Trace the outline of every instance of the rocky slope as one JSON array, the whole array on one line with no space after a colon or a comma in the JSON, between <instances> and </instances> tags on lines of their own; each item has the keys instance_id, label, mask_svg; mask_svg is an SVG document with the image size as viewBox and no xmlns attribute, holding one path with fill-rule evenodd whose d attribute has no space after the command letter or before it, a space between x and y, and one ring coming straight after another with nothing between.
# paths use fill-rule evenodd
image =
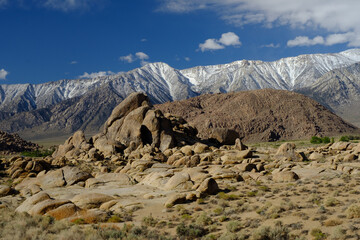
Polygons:
<instances>
[{"instance_id":1,"label":"rocky slope","mask_svg":"<svg viewBox=\"0 0 360 240\"><path fill-rule=\"evenodd\" d=\"M281 90L266 89L264 90L257 90L223 94L207 94L181 101L170 102L155 106L162 111L181 116L192 125L197 128L201 137L208 138L212 133L213 129L218 128L227 128L236 130L245 141L270 141L286 139L299 139L319 135L333 135L356 131L356 127L344 121L321 105L313 100L303 95L289 91Z\"/></svg>"},{"instance_id":2,"label":"rocky slope","mask_svg":"<svg viewBox=\"0 0 360 240\"><path fill-rule=\"evenodd\" d=\"M89 132L97 132L109 116L113 108L123 100L110 86L104 86L94 90L82 96L69 99L49 107L26 112L22 112L15 114L9 113L3 117L0 121L2 128L6 131L19 133L24 137L29 139L44 138L51 136L68 135L80 129Z\"/></svg>"},{"instance_id":3,"label":"rocky slope","mask_svg":"<svg viewBox=\"0 0 360 240\"><path fill-rule=\"evenodd\" d=\"M297 91L306 95L318 101L334 111L340 116L360 127L360 62L347 67L336 69L326 73L311 86L297 90Z\"/></svg>"},{"instance_id":4,"label":"rocky slope","mask_svg":"<svg viewBox=\"0 0 360 240\"><path fill-rule=\"evenodd\" d=\"M15 134L10 134L0 130L0 152L3 153L11 153L27 151L33 151L38 149L39 147L38 145L24 140L25 139L20 138L19 135Z\"/></svg>"}]
</instances>

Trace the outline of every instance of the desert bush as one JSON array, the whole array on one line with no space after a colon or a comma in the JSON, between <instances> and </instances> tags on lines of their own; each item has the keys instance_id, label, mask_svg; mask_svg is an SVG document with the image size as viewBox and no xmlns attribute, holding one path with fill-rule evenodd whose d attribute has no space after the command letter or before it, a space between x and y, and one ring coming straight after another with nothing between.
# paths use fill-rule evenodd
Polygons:
<instances>
[{"instance_id":1,"label":"desert bush","mask_svg":"<svg viewBox=\"0 0 360 240\"><path fill-rule=\"evenodd\" d=\"M227 194L223 192L219 192L217 195L217 196L219 199L228 200L235 200L239 199L239 196L234 194Z\"/></svg>"},{"instance_id":2,"label":"desert bush","mask_svg":"<svg viewBox=\"0 0 360 240\"><path fill-rule=\"evenodd\" d=\"M112 223L116 223L123 222L122 218L118 215L112 215L107 221L107 222Z\"/></svg>"},{"instance_id":3,"label":"desert bush","mask_svg":"<svg viewBox=\"0 0 360 240\"><path fill-rule=\"evenodd\" d=\"M332 238L330 239L338 240L342 240L346 239L346 230L340 227L336 227L333 232L332 234Z\"/></svg>"},{"instance_id":4,"label":"desert bush","mask_svg":"<svg viewBox=\"0 0 360 240\"><path fill-rule=\"evenodd\" d=\"M234 233L226 232L222 234L218 239L219 240L244 240L246 239L246 235L245 235L241 233Z\"/></svg>"},{"instance_id":5,"label":"desert bush","mask_svg":"<svg viewBox=\"0 0 360 240\"><path fill-rule=\"evenodd\" d=\"M149 217L144 217L142 221L142 223L146 226L148 226L155 227L158 222L158 220L152 217L152 215L147 216Z\"/></svg>"},{"instance_id":6,"label":"desert bush","mask_svg":"<svg viewBox=\"0 0 360 240\"><path fill-rule=\"evenodd\" d=\"M283 226L281 222L279 222L272 228L267 226L258 228L252 235L252 239L255 240L287 240L290 238L289 234L289 230L287 227Z\"/></svg>"},{"instance_id":7,"label":"desert bush","mask_svg":"<svg viewBox=\"0 0 360 240\"><path fill-rule=\"evenodd\" d=\"M181 223L177 226L176 231L177 235L180 237L184 237L188 239L193 239L201 237L207 234L207 232L203 227L196 225L186 225L183 223Z\"/></svg>"},{"instance_id":8,"label":"desert bush","mask_svg":"<svg viewBox=\"0 0 360 240\"><path fill-rule=\"evenodd\" d=\"M348 218L360 218L360 206L358 205L352 204L354 205L349 206L346 211L347 217Z\"/></svg>"},{"instance_id":9,"label":"desert bush","mask_svg":"<svg viewBox=\"0 0 360 240\"><path fill-rule=\"evenodd\" d=\"M196 222L197 225L202 226L207 226L213 223L212 219L208 216L207 215L205 212L203 213L197 217L195 222Z\"/></svg>"},{"instance_id":10,"label":"desert bush","mask_svg":"<svg viewBox=\"0 0 360 240\"><path fill-rule=\"evenodd\" d=\"M324 222L324 226L328 226L326 227L333 226L337 226L342 224L344 222L339 219L329 219Z\"/></svg>"},{"instance_id":11,"label":"desert bush","mask_svg":"<svg viewBox=\"0 0 360 240\"><path fill-rule=\"evenodd\" d=\"M0 239L11 239L15 240L20 239L36 239L59 240L76 240L80 239L89 240L124 239L174 239L170 236L162 236L159 231L150 231L145 227L135 227L132 225L124 225L123 229L104 228L100 228L96 225L80 225L65 221L57 221L48 216L39 216L33 217L27 214L16 213L8 209L0 209Z\"/></svg>"},{"instance_id":12,"label":"desert bush","mask_svg":"<svg viewBox=\"0 0 360 240\"><path fill-rule=\"evenodd\" d=\"M232 220L234 221L230 221L227 225L226 227L229 232L234 233L239 231L242 227L242 225L240 221Z\"/></svg>"},{"instance_id":13,"label":"desert bush","mask_svg":"<svg viewBox=\"0 0 360 240\"><path fill-rule=\"evenodd\" d=\"M328 207L332 207L340 204L340 201L335 198L331 197L332 198L328 198L325 202L325 206Z\"/></svg>"},{"instance_id":14,"label":"desert bush","mask_svg":"<svg viewBox=\"0 0 360 240\"><path fill-rule=\"evenodd\" d=\"M313 235L314 239L315 240L322 240L327 238L327 237L326 233L323 233L320 229L316 228L317 229L312 229L310 233L312 237Z\"/></svg>"}]
</instances>

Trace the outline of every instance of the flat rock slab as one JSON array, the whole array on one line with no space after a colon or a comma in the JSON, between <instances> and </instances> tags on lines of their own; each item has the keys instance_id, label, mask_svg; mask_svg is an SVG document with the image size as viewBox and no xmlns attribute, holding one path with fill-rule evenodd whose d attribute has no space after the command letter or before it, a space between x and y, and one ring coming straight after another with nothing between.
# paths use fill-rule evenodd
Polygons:
<instances>
[{"instance_id":1,"label":"flat rock slab","mask_svg":"<svg viewBox=\"0 0 360 240\"><path fill-rule=\"evenodd\" d=\"M323 167L312 168L304 167L306 168L292 169L293 173L294 171L300 178L301 179L314 179L325 176L334 177L338 175L339 174L337 171L323 168Z\"/></svg>"},{"instance_id":2,"label":"flat rock slab","mask_svg":"<svg viewBox=\"0 0 360 240\"><path fill-rule=\"evenodd\" d=\"M82 209L86 209L97 208L102 204L109 201L113 200L115 199L111 196L105 194L99 193L83 193L78 195L76 195L73 199L72 197L72 202Z\"/></svg>"}]
</instances>

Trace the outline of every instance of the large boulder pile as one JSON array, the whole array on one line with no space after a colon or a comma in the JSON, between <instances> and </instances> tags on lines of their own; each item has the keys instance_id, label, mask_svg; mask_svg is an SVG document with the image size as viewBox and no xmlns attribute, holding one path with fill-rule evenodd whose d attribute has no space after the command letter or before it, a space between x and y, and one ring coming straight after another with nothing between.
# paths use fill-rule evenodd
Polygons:
<instances>
[{"instance_id":1,"label":"large boulder pile","mask_svg":"<svg viewBox=\"0 0 360 240\"><path fill-rule=\"evenodd\" d=\"M71 158L84 159L93 159L110 158L119 153L130 152L147 145L160 150L162 152L170 148L187 144L193 144L198 140L196 136L197 132L194 128L190 127L183 119L168 115L166 116L159 110L154 109L146 95L142 93L134 93L129 96L114 109L111 115L105 123L103 132L94 136L87 141L82 131L78 131L54 152L53 157L71 159Z\"/></svg>"},{"instance_id":2,"label":"large boulder pile","mask_svg":"<svg viewBox=\"0 0 360 240\"><path fill-rule=\"evenodd\" d=\"M39 147L38 145L24 140L17 134L11 134L1 131L0 132L0 152L12 153L17 152L30 151L34 151L38 149Z\"/></svg>"}]
</instances>

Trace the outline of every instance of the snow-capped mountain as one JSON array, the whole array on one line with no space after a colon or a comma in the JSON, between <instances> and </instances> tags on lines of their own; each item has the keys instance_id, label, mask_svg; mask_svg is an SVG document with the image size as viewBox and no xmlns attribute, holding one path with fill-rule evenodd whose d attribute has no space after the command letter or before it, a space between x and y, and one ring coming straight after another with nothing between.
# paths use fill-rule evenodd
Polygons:
<instances>
[{"instance_id":1,"label":"snow-capped mountain","mask_svg":"<svg viewBox=\"0 0 360 240\"><path fill-rule=\"evenodd\" d=\"M116 91L120 96L125 97L131 93L137 91L146 92L154 103L159 103L196 96L197 94L191 90L189 80L185 77L177 70L164 63L153 63L126 73L88 79L63 80L41 84L28 84L0 85L0 111L9 112L19 112L28 111L45 107L56 104L67 99L78 97L103 86L108 85Z\"/></svg>"},{"instance_id":2,"label":"snow-capped mountain","mask_svg":"<svg viewBox=\"0 0 360 240\"><path fill-rule=\"evenodd\" d=\"M179 71L187 77L193 85L194 90L201 93L208 92L225 92L268 88L288 90L292 90L312 85L320 77L327 72L337 68L349 66L360 61L360 49L352 49L340 53L330 54L320 54L302 55L295 57L284 58L274 62L252 61L244 60L222 65L201 66Z\"/></svg>"},{"instance_id":3,"label":"snow-capped mountain","mask_svg":"<svg viewBox=\"0 0 360 240\"><path fill-rule=\"evenodd\" d=\"M2 130L20 132L27 129L30 134L47 130L55 132L65 130L70 133L78 129L89 129L96 130L119 102L132 92L146 92L153 103L163 103L169 101L185 99L205 93L227 92L268 88L296 91L308 95L331 109L350 122L360 125L356 120L360 115L354 115L351 109L355 108L359 109L360 102L358 94L360 90L358 79L360 79L360 60L360 49L351 49L343 52L331 54L314 54L285 58L273 62L253 61L243 60L221 65L202 66L181 70L175 69L164 63L152 63L125 73L89 79L63 80L41 84L30 84L0 85L0 122ZM32 128L36 126L36 131Z\"/></svg>"}]
</instances>

